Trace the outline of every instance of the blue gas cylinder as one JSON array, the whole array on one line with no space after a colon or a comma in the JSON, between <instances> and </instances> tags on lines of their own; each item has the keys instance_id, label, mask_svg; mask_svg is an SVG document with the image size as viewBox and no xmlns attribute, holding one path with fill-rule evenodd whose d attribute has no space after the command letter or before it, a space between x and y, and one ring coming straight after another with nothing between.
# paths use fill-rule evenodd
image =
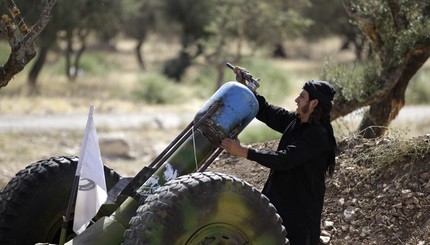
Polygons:
<instances>
[{"instance_id":1,"label":"blue gas cylinder","mask_svg":"<svg viewBox=\"0 0 430 245\"><path fill-rule=\"evenodd\" d=\"M198 128L214 145L218 146L223 139L226 138L236 137L255 117L258 111L259 106L256 98L252 91L247 87L237 82L227 82L218 89L213 95L201 108L197 113L194 119L196 122L213 107L218 107L215 111L205 119L203 123Z\"/></svg>"}]
</instances>

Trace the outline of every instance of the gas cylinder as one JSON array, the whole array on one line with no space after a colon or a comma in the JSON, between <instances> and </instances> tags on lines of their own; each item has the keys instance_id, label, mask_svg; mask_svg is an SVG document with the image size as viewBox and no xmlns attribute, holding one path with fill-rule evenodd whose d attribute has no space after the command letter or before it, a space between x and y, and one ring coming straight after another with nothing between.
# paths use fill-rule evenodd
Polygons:
<instances>
[{"instance_id":1,"label":"gas cylinder","mask_svg":"<svg viewBox=\"0 0 430 245\"><path fill-rule=\"evenodd\" d=\"M202 117L213 107L219 107L219 109L212 113L203 123L199 128L202 132L214 145L219 146L219 145L223 138L229 137L234 138L249 124L256 115L258 111L258 103L252 91L245 86L237 82L228 82L221 87L201 108L197 113L195 117L195 121Z\"/></svg>"}]
</instances>

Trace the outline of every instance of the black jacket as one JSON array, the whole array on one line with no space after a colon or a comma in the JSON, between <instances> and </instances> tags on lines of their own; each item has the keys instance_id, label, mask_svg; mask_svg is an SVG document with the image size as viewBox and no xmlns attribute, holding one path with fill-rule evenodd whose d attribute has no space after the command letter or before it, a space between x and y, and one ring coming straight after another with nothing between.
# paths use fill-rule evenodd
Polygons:
<instances>
[{"instance_id":1,"label":"black jacket","mask_svg":"<svg viewBox=\"0 0 430 245\"><path fill-rule=\"evenodd\" d=\"M277 150L262 150L248 149L248 159L255 161L271 169L268 179L264 187L263 192L270 200L274 204L282 218L287 231L293 227L305 227L314 231L314 236L319 236L321 215L325 190L325 172L327 168L329 156L334 151L333 147L329 142L329 135L325 127L319 124L301 123L297 117L295 112L291 112L279 107L268 104L262 96L256 95L259 102L259 110L257 118L271 128L283 134L280 140Z\"/></svg>"}]
</instances>

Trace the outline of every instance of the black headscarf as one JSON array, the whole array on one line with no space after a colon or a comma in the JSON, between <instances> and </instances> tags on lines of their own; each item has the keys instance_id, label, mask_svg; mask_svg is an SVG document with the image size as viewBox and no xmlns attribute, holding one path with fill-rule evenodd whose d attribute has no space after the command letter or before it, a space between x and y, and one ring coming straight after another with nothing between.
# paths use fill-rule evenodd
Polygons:
<instances>
[{"instance_id":1,"label":"black headscarf","mask_svg":"<svg viewBox=\"0 0 430 245\"><path fill-rule=\"evenodd\" d=\"M335 88L332 85L325 81L311 80L307 82L306 82L302 89L306 90L309 94L309 97L317 99L322 106L325 112L329 113L331 109L332 105L331 101L332 101L336 92Z\"/></svg>"},{"instance_id":2,"label":"black headscarf","mask_svg":"<svg viewBox=\"0 0 430 245\"><path fill-rule=\"evenodd\" d=\"M311 81L306 82L302 89L306 90L309 94L309 97L318 100L323 109L323 113L328 113L329 115L332 107L332 101L336 92L335 88L332 85L325 81L313 80L309 80ZM324 120L322 123L327 130L329 134L329 141L332 146L332 150L328 164L328 171L329 175L333 175L335 164L335 150L337 146L332 126L329 120L328 121Z\"/></svg>"}]
</instances>

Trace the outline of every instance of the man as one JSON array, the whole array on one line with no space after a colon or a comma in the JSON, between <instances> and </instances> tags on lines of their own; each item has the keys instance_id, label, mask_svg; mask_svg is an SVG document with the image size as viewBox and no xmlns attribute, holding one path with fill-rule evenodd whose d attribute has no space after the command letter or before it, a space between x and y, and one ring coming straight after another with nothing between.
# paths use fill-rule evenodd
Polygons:
<instances>
[{"instance_id":1,"label":"man","mask_svg":"<svg viewBox=\"0 0 430 245\"><path fill-rule=\"evenodd\" d=\"M231 154L249 159L269 168L270 172L268 179L262 191L276 208L283 221L291 245L319 244L321 214L323 206L325 187L325 179L327 172L330 176L334 172L336 142L330 122L330 113L333 97L336 92L332 85L324 81L311 80L305 83L301 92L295 100L297 107L295 112L288 111L282 108L268 104L263 96L256 94L259 105L259 111L256 118L263 122L272 129L282 133L277 150L259 150L243 147L237 139L224 139L220 146ZM243 74L247 70L236 66L234 70L240 83L244 83Z\"/></svg>"}]
</instances>

